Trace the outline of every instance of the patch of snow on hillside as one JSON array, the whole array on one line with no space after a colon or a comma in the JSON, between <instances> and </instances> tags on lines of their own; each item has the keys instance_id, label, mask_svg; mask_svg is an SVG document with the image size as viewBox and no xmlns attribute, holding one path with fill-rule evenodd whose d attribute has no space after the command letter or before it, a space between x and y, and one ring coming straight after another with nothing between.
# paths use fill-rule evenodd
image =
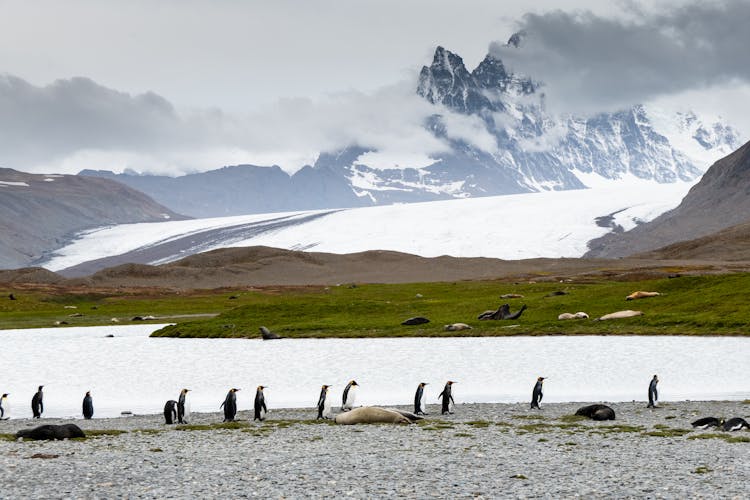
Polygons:
<instances>
[{"instance_id":1,"label":"patch of snow on hillside","mask_svg":"<svg viewBox=\"0 0 750 500\"><path fill-rule=\"evenodd\" d=\"M28 186L30 185L25 182L7 181L0 181L0 185L5 186L17 186L30 187Z\"/></svg>"}]
</instances>

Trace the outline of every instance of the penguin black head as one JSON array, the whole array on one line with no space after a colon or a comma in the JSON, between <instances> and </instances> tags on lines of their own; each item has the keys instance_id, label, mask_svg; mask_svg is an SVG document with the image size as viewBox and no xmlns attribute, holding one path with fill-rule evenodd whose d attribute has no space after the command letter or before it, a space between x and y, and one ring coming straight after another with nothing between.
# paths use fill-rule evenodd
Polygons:
<instances>
[{"instance_id":1,"label":"penguin black head","mask_svg":"<svg viewBox=\"0 0 750 500\"><path fill-rule=\"evenodd\" d=\"M324 390L328 389L328 388L332 386L328 385L325 385L325 384L320 387Z\"/></svg>"},{"instance_id":2,"label":"penguin black head","mask_svg":"<svg viewBox=\"0 0 750 500\"><path fill-rule=\"evenodd\" d=\"M261 385L257 387L258 392L259 391L263 391L266 387L266 386Z\"/></svg>"},{"instance_id":3,"label":"penguin black head","mask_svg":"<svg viewBox=\"0 0 750 500\"><path fill-rule=\"evenodd\" d=\"M236 388L233 388L229 390L233 393L238 391L241 389Z\"/></svg>"},{"instance_id":4,"label":"penguin black head","mask_svg":"<svg viewBox=\"0 0 750 500\"><path fill-rule=\"evenodd\" d=\"M422 382L419 385L419 387L423 387L427 385L428 385L428 383Z\"/></svg>"},{"instance_id":5,"label":"penguin black head","mask_svg":"<svg viewBox=\"0 0 750 500\"><path fill-rule=\"evenodd\" d=\"M183 394L184 394L190 391L189 389L183 388L181 392Z\"/></svg>"},{"instance_id":6,"label":"penguin black head","mask_svg":"<svg viewBox=\"0 0 750 500\"><path fill-rule=\"evenodd\" d=\"M541 382L541 381L545 380L545 377L538 377L538 378L537 380Z\"/></svg>"},{"instance_id":7,"label":"penguin black head","mask_svg":"<svg viewBox=\"0 0 750 500\"><path fill-rule=\"evenodd\" d=\"M354 380L353 380L349 383L353 386L358 386L359 384Z\"/></svg>"},{"instance_id":8,"label":"penguin black head","mask_svg":"<svg viewBox=\"0 0 750 500\"><path fill-rule=\"evenodd\" d=\"M447 385L451 385L458 382L453 381L449 381L448 380Z\"/></svg>"},{"instance_id":9,"label":"penguin black head","mask_svg":"<svg viewBox=\"0 0 750 500\"><path fill-rule=\"evenodd\" d=\"M38 391L42 391L42 388L45 386L41 385L39 386L38 387Z\"/></svg>"},{"instance_id":10,"label":"penguin black head","mask_svg":"<svg viewBox=\"0 0 750 500\"><path fill-rule=\"evenodd\" d=\"M8 393L4 393L0 398L0 399L4 399L5 398L10 394Z\"/></svg>"},{"instance_id":11,"label":"penguin black head","mask_svg":"<svg viewBox=\"0 0 750 500\"><path fill-rule=\"evenodd\" d=\"M90 396L90 391L87 391L85 394L85 396Z\"/></svg>"}]
</instances>

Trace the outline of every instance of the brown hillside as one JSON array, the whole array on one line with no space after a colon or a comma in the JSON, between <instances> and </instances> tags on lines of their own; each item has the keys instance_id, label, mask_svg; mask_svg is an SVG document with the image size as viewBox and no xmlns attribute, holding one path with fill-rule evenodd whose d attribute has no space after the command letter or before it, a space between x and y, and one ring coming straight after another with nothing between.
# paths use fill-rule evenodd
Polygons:
<instances>
[{"instance_id":1,"label":"brown hillside","mask_svg":"<svg viewBox=\"0 0 750 500\"><path fill-rule=\"evenodd\" d=\"M678 207L658 217L650 222L623 233L612 233L588 243L590 250L584 257L613 258L641 254L679 242L705 237L727 228L750 220L750 141L731 154L712 165L697 184L688 193Z\"/></svg>"}]
</instances>

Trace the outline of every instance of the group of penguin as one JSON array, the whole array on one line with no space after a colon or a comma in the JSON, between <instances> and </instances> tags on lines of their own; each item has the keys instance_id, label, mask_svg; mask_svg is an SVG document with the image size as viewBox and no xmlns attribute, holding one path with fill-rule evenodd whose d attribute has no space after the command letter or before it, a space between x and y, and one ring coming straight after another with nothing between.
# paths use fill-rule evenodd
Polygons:
<instances>
[{"instance_id":1,"label":"group of penguin","mask_svg":"<svg viewBox=\"0 0 750 500\"><path fill-rule=\"evenodd\" d=\"M164 416L166 424L187 424L190 411L187 396L189 389L182 388L177 400L168 400L164 407ZM704 429L711 427L720 427L726 431L735 431L743 429L750 429L750 424L742 418L737 417L726 420L713 417L705 417L692 422L692 427ZM330 385L322 385L317 404L317 419L330 419L332 415L332 406L329 394ZM224 422L231 422L235 420L237 412L236 388L231 388L220 406L224 413ZM356 401L357 390L360 385L354 380L350 380L343 391L341 409L345 412L353 409ZM257 386L254 402L254 420L264 421L268 411L266 406L264 392L267 386ZM442 415L454 413L450 410L455 403L452 394L452 385L458 382L448 380L438 397L441 401L441 411ZM427 382L420 382L417 388L414 399L414 415L426 415L426 404L424 393ZM543 383L546 377L538 377L532 390L531 409L540 409L540 403L543 397ZM33 418L40 418L44 410L43 401L43 387L41 384L31 400ZM658 397L657 386L659 379L655 374L648 386L648 408L655 407ZM90 391L86 391L82 404L82 412L85 419L91 419L94 413L93 400ZM0 396L0 419L9 419L8 392Z\"/></svg>"},{"instance_id":2,"label":"group of penguin","mask_svg":"<svg viewBox=\"0 0 750 500\"><path fill-rule=\"evenodd\" d=\"M330 419L332 415L332 405L328 390L333 386L324 384L321 388L317 404L317 419ZM350 380L343 390L341 410L345 412L354 408L357 392L359 385L355 380ZM237 388L231 388L222 404L224 412L224 422L230 422L234 420L237 412L236 397ZM267 411L263 390L268 387L262 385L257 387L254 403L254 420L264 421ZM452 413L451 406L455 404L452 394L452 385L457 382L448 381L439 396L442 402L442 414ZM423 382L418 385L415 395L414 404L414 414L419 415L425 415L426 403L424 397L424 389L427 383ZM165 407L165 415L166 423L172 423L171 414L167 416L167 407ZM184 388L181 397L186 390Z\"/></svg>"}]
</instances>

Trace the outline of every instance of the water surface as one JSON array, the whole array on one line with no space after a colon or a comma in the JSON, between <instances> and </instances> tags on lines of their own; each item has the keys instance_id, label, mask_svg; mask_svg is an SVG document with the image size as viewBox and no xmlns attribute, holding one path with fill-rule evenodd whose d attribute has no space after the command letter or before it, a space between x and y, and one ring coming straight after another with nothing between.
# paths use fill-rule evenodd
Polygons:
<instances>
[{"instance_id":1,"label":"water surface","mask_svg":"<svg viewBox=\"0 0 750 500\"><path fill-rule=\"evenodd\" d=\"M340 393L351 378L360 383L359 404L410 404L418 382L428 382L427 397L434 403L446 380L455 380L454 395L456 402L527 402L537 376L546 376L544 402L645 400L648 384L653 374L659 374L661 400L750 399L750 338L733 337L615 336L349 339L284 339L277 341L238 339L191 339L149 338L149 334L163 325L141 325L0 331L0 392L9 392L13 417L31 417L30 400L38 385L45 384L45 416L80 416L82 395L90 389L94 399L96 417L115 416L124 410L140 413L160 413L167 399L177 399L180 388L189 387L193 411L217 411L229 387L239 387L238 404L241 411L251 408L256 385L269 385L266 395L269 408L314 406L322 384L331 384L335 405L340 405Z\"/></svg>"}]
</instances>

